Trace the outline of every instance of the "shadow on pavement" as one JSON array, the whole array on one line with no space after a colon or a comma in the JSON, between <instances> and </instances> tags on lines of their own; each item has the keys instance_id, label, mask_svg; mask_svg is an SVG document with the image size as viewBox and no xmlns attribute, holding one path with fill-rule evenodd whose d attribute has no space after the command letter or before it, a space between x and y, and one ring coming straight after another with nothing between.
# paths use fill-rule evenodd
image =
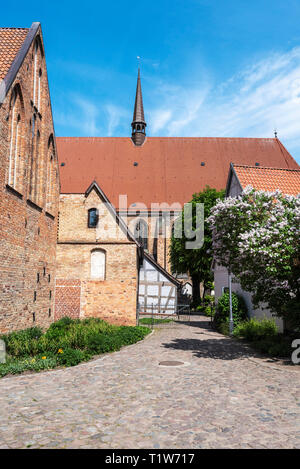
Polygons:
<instances>
[{"instance_id":1,"label":"shadow on pavement","mask_svg":"<svg viewBox=\"0 0 300 469\"><path fill-rule=\"evenodd\" d=\"M241 343L236 343L232 340L228 338L220 338L212 338L200 340L201 339L180 339L182 338L175 339L171 342L162 344L165 348L179 350L192 351L194 355L199 358L210 358L224 360L232 360L251 357L257 357L256 353Z\"/></svg>"}]
</instances>

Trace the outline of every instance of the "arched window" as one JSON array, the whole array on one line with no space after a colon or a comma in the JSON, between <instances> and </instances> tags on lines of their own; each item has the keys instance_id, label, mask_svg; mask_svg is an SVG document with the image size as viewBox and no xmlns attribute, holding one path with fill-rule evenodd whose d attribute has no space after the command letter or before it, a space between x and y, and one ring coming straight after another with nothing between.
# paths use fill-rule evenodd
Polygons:
<instances>
[{"instance_id":1,"label":"arched window","mask_svg":"<svg viewBox=\"0 0 300 469\"><path fill-rule=\"evenodd\" d=\"M96 208L92 208L88 210L88 227L91 228L96 228L98 223L98 211Z\"/></svg>"},{"instance_id":2,"label":"arched window","mask_svg":"<svg viewBox=\"0 0 300 469\"><path fill-rule=\"evenodd\" d=\"M40 111L41 99L40 100L41 94L41 85L42 73L41 66L43 54L43 50L41 40L39 36L38 36L35 41L33 55L33 83L32 100L35 107Z\"/></svg>"},{"instance_id":3,"label":"arched window","mask_svg":"<svg viewBox=\"0 0 300 469\"><path fill-rule=\"evenodd\" d=\"M34 114L32 119L30 123L31 127L31 148L30 163L29 184L29 195L30 199L34 199L34 186L35 166L35 156L36 140L35 142L36 136L36 115Z\"/></svg>"},{"instance_id":4,"label":"arched window","mask_svg":"<svg viewBox=\"0 0 300 469\"><path fill-rule=\"evenodd\" d=\"M104 251L98 249L92 251L91 254L90 275L92 279L104 280L105 279L106 261L106 255Z\"/></svg>"},{"instance_id":5,"label":"arched window","mask_svg":"<svg viewBox=\"0 0 300 469\"><path fill-rule=\"evenodd\" d=\"M52 214L54 202L54 196L56 188L56 181L55 158L55 152L53 135L51 134L48 141L47 165L47 170L46 193L46 210Z\"/></svg>"},{"instance_id":6,"label":"arched window","mask_svg":"<svg viewBox=\"0 0 300 469\"><path fill-rule=\"evenodd\" d=\"M9 163L8 184L12 187L20 192L23 190L23 169L22 150L21 146L22 142L22 127L23 105L21 91L18 85L17 85L12 92L10 106L10 131L9 154Z\"/></svg>"},{"instance_id":7,"label":"arched window","mask_svg":"<svg viewBox=\"0 0 300 469\"><path fill-rule=\"evenodd\" d=\"M145 220L140 220L135 224L134 235L135 239L142 245L145 250L149 249L148 248L148 226Z\"/></svg>"},{"instance_id":8,"label":"arched window","mask_svg":"<svg viewBox=\"0 0 300 469\"><path fill-rule=\"evenodd\" d=\"M33 71L33 104L36 105L36 97L37 79L37 75L38 57L38 43L36 40L34 48L34 55L33 62L34 60Z\"/></svg>"},{"instance_id":9,"label":"arched window","mask_svg":"<svg viewBox=\"0 0 300 469\"><path fill-rule=\"evenodd\" d=\"M41 111L41 85L42 75L42 71L40 68L38 76L38 89L37 106L38 110Z\"/></svg>"}]
</instances>

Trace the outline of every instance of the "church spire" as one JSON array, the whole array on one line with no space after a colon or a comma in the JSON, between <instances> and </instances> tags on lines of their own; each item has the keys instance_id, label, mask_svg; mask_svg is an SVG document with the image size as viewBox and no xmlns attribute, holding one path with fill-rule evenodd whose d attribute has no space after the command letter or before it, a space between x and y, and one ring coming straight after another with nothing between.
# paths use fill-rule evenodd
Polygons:
<instances>
[{"instance_id":1,"label":"church spire","mask_svg":"<svg viewBox=\"0 0 300 469\"><path fill-rule=\"evenodd\" d=\"M136 146L141 146L144 142L146 136L145 129L147 125L145 121L144 114L142 94L140 74L140 69L138 69L138 73L136 93L135 103L133 116L133 120L131 124L132 130L132 140Z\"/></svg>"}]
</instances>

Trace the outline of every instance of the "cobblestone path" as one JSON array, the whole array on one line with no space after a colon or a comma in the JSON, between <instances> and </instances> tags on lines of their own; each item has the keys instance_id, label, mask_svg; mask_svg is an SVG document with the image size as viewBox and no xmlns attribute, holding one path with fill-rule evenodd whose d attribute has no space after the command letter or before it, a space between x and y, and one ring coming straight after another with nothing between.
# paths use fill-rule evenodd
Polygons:
<instances>
[{"instance_id":1,"label":"cobblestone path","mask_svg":"<svg viewBox=\"0 0 300 469\"><path fill-rule=\"evenodd\" d=\"M300 373L292 367L267 365L266 360L257 358L245 347L212 331L206 319L197 316L191 323L172 324L158 329L144 341L99 359L71 368L37 374L18 376L0 380L0 447L5 448L227 448L300 448ZM184 362L183 366L160 366L160 362L172 360Z\"/></svg>"}]
</instances>

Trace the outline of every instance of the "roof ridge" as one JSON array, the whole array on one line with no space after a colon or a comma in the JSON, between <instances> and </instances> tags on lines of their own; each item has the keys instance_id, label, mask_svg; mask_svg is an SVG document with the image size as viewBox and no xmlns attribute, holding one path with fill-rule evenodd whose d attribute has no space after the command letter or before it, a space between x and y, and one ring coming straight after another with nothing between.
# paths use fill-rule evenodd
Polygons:
<instances>
[{"instance_id":1,"label":"roof ridge","mask_svg":"<svg viewBox=\"0 0 300 469\"><path fill-rule=\"evenodd\" d=\"M22 30L26 31L24 30L28 30L31 28L17 27L0 27L0 30Z\"/></svg>"},{"instance_id":2,"label":"roof ridge","mask_svg":"<svg viewBox=\"0 0 300 469\"><path fill-rule=\"evenodd\" d=\"M266 137L197 137L189 136L191 137L185 136L151 136L146 138L151 140L158 139L178 139L197 140L212 139L217 140L215 139L224 140L243 140L241 141L250 140L275 140L274 138ZM55 136L60 139L64 138L75 139L75 138L80 139L127 139L131 140L131 137L125 136Z\"/></svg>"},{"instance_id":3,"label":"roof ridge","mask_svg":"<svg viewBox=\"0 0 300 469\"><path fill-rule=\"evenodd\" d=\"M300 172L300 166L299 169L287 168L270 167L264 166L258 166L244 165L231 163L233 164L233 167L238 167L256 169L267 169L272 170L289 171L293 171Z\"/></svg>"}]
</instances>

